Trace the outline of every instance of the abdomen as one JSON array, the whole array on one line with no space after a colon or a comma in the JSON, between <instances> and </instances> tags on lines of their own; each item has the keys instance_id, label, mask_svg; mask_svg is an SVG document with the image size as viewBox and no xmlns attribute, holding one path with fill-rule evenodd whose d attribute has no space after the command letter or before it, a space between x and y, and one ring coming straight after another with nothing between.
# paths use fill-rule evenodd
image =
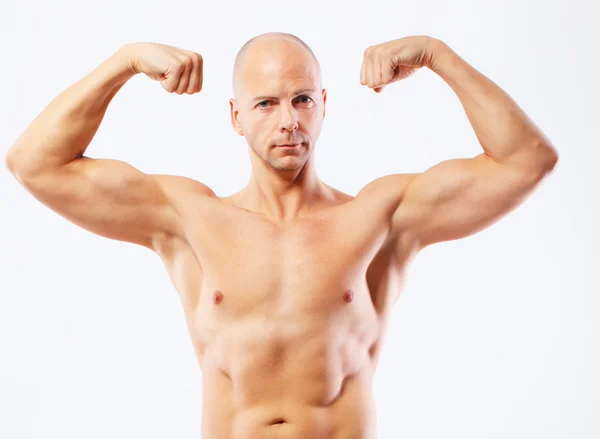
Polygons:
<instances>
[{"instance_id":1,"label":"abdomen","mask_svg":"<svg viewBox=\"0 0 600 439\"><path fill-rule=\"evenodd\" d=\"M288 316L286 321L279 321L277 317L245 319L216 334L212 344L206 348L203 360L203 438L235 439L298 438L348 439L373 437L374 417L371 383L374 369L369 352L375 333L375 325L370 332L364 321L357 325L352 325L353 317L338 319L334 324L319 314L296 319Z\"/></svg>"},{"instance_id":2,"label":"abdomen","mask_svg":"<svg viewBox=\"0 0 600 439\"><path fill-rule=\"evenodd\" d=\"M340 390L329 404L311 404L303 399L308 396L316 396L319 387L299 376L294 382L281 382L281 388L274 392L273 380L265 387L264 400L260 401L261 392L253 395L253 404L239 404L239 390L234 382L222 374L211 381L210 377L214 377L215 373L203 374L203 410L202 433L203 439L368 439L375 439L376 428L375 407L372 395L372 372L368 366L353 376L331 378L329 386ZM252 385L252 390L261 389L259 384Z\"/></svg>"}]
</instances>

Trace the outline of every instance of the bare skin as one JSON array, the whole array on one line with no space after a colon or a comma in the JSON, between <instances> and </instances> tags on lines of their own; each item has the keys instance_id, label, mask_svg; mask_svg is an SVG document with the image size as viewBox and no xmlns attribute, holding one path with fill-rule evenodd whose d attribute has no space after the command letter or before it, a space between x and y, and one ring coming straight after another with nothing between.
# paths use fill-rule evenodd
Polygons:
<instances>
[{"instance_id":1,"label":"bare skin","mask_svg":"<svg viewBox=\"0 0 600 439\"><path fill-rule=\"evenodd\" d=\"M360 82L377 91L406 75L407 69L431 67L456 91L486 153L474 158L445 161L420 174L387 175L368 184L354 197L328 186L316 176L313 154L325 113L326 92L321 88L319 67L298 43L280 36L267 35L248 48L235 98L230 101L232 129L247 138L253 172L249 184L233 196L219 198L207 185L185 177L145 174L120 161L92 159L83 155L112 98L132 75L141 72L160 82L169 92L193 94L202 88L200 56L167 46L129 45L54 100L17 141L7 156L7 166L33 196L77 225L102 236L143 245L159 254L178 292L203 377L203 439L363 439L376 437L372 383L392 307L400 294L409 262L428 244L466 237L492 224L523 201L554 166L558 157L553 147L506 94L439 41L415 36L367 49ZM373 61L390 66L391 72L380 71ZM293 148L278 148L283 143L301 143ZM313 89L298 96L298 89ZM272 97L254 101L255 96Z\"/></svg>"}]
</instances>

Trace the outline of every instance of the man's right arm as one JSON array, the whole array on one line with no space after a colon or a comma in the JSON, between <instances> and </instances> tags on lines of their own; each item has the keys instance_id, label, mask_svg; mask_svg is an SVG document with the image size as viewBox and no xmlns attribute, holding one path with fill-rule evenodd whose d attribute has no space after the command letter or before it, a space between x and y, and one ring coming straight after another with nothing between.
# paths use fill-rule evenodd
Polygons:
<instances>
[{"instance_id":1,"label":"man's right arm","mask_svg":"<svg viewBox=\"0 0 600 439\"><path fill-rule=\"evenodd\" d=\"M156 176L145 174L127 163L110 159L91 159L83 154L96 133L111 100L125 83L137 73L132 63L131 46L126 44L97 68L56 97L19 137L6 156L6 165L19 181L35 198L68 220L89 231L108 238L135 243L152 249L156 248L156 239L166 236L182 236L183 232L179 216L170 198L177 191L178 183L184 177ZM187 73L189 86L197 91L198 83L188 79L195 68L181 69L177 73L182 79ZM212 194L209 188L199 182L195 182L199 194ZM173 91L177 90L178 80L175 76L167 86ZM160 50L177 50L177 56L184 51L160 45ZM172 52L166 52L173 59Z\"/></svg>"}]
</instances>

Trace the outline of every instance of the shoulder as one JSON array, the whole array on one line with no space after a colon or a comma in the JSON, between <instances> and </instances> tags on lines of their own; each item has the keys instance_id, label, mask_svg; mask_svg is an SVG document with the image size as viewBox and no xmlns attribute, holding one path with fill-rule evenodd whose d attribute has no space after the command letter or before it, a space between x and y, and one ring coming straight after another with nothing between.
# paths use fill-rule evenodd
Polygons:
<instances>
[{"instance_id":1,"label":"shoulder","mask_svg":"<svg viewBox=\"0 0 600 439\"><path fill-rule=\"evenodd\" d=\"M186 207L192 204L197 207L203 206L207 209L211 208L202 201L214 200L218 200L218 198L212 189L207 185L192 178L177 175L155 174L150 174L154 181L159 186L162 193L168 201L172 215L176 218L174 230L170 233L162 233L155 237L153 244L154 250L164 259L170 259L189 246L184 228L184 223L183 218L188 215Z\"/></svg>"},{"instance_id":2,"label":"shoulder","mask_svg":"<svg viewBox=\"0 0 600 439\"><path fill-rule=\"evenodd\" d=\"M359 192L356 197L356 202L360 204L360 209L369 212L369 215L374 216L388 227L389 233L385 243L392 243L395 252L402 257L398 260L405 260L406 255L412 255L414 250L414 243L409 234L403 232L402 224L397 221L398 215L406 194L410 185L422 173L408 173L406 174L392 174L383 176L372 181L365 185Z\"/></svg>"},{"instance_id":3,"label":"shoulder","mask_svg":"<svg viewBox=\"0 0 600 439\"><path fill-rule=\"evenodd\" d=\"M392 174L383 176L372 181L367 184L360 190L356 196L356 200L363 200L369 202L381 202L385 204L390 208L395 208L400 204L408 186L413 179L421 174L415 173L408 174Z\"/></svg>"},{"instance_id":4,"label":"shoulder","mask_svg":"<svg viewBox=\"0 0 600 439\"><path fill-rule=\"evenodd\" d=\"M212 197L217 197L213 190L209 186L194 179L187 177L175 175L156 174L152 174L152 176L167 196L174 196L180 193L185 193L194 192L200 195L204 195Z\"/></svg>"}]
</instances>

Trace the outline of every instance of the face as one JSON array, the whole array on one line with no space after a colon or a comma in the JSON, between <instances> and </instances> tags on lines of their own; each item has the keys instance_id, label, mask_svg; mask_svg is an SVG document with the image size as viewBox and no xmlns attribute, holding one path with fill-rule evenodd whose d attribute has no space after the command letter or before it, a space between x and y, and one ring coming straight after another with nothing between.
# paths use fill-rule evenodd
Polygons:
<instances>
[{"instance_id":1,"label":"face","mask_svg":"<svg viewBox=\"0 0 600 439\"><path fill-rule=\"evenodd\" d=\"M325 113L326 91L322 89L319 67L306 50L294 42L277 41L265 43L256 43L257 47L251 46L245 56L239 75L235 99L230 99L231 119L234 130L245 137L253 155L272 169L282 171L292 171L301 169L312 154L320 133ZM296 145L292 147L280 147L287 144Z\"/></svg>"}]
</instances>

